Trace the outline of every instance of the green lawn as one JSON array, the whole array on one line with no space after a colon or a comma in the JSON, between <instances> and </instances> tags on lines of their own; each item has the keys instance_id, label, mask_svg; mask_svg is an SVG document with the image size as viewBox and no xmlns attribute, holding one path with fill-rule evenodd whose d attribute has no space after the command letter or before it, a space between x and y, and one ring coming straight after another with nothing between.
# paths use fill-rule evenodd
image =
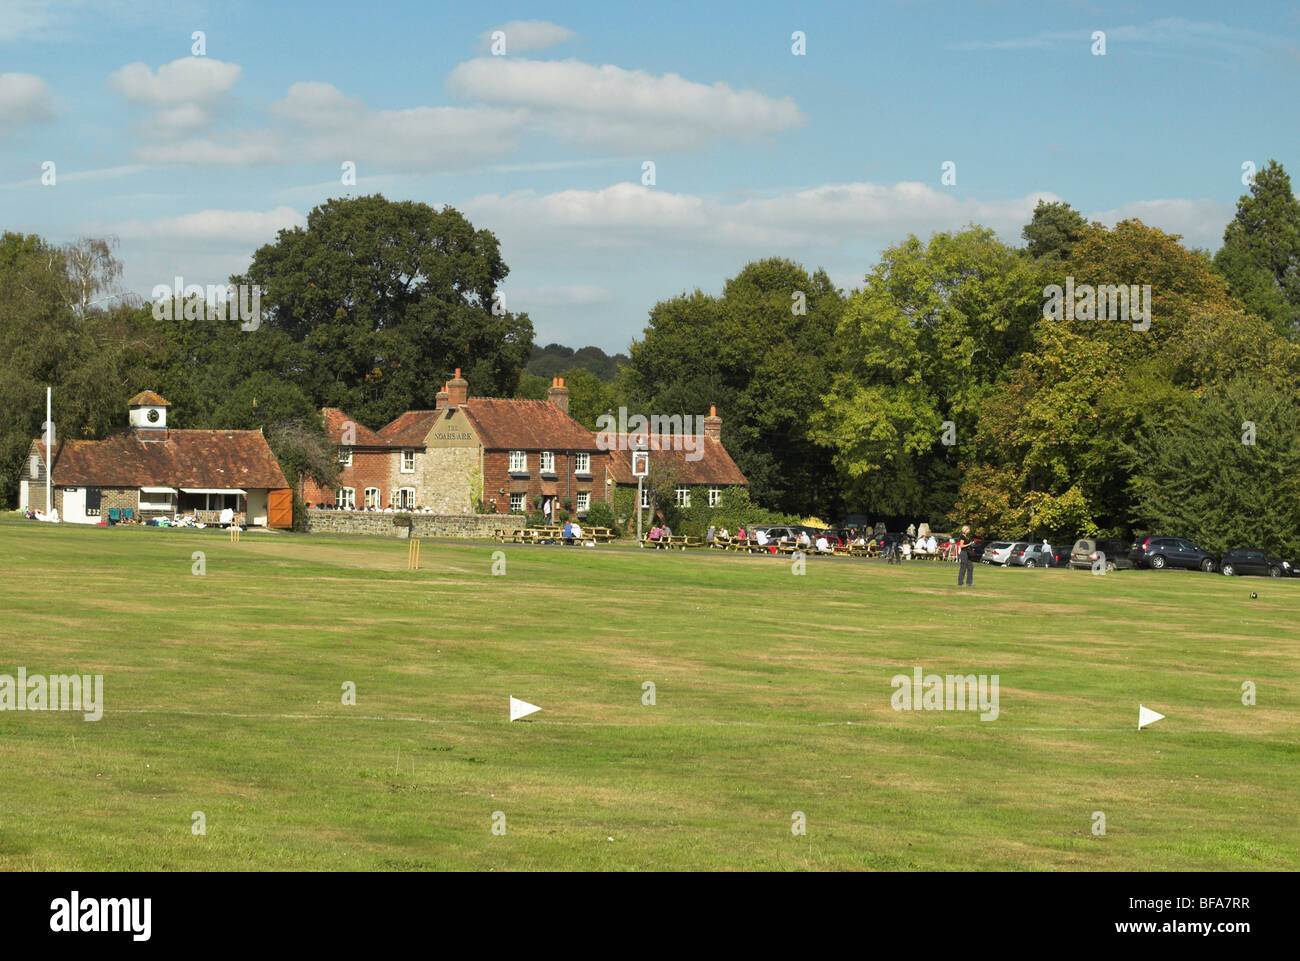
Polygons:
<instances>
[{"instance_id":1,"label":"green lawn","mask_svg":"<svg viewBox=\"0 0 1300 961\"><path fill-rule=\"evenodd\" d=\"M238 546L218 532L83 528L0 522L0 674L104 674L104 718L92 724L69 712L0 712L0 869L447 869L1296 870L1300 862L1300 582L1184 573L977 570L974 589L958 591L955 566L809 558L804 577L778 558L424 542L422 572L407 572L403 541L246 533ZM926 672L999 675L999 718L983 723L975 712L892 710L890 678L919 666ZM523 722L507 723L510 694L544 708ZM1139 702L1168 716L1147 730L1136 730ZM506 554L506 575L491 576L493 551ZM1257 705L1241 704L1244 681L1257 684ZM206 836L191 833L194 811L204 812ZM1105 812L1106 835L1093 836L1094 811ZM206 574L193 575L193 551L205 552ZM357 705L340 703L347 682L356 683ZM806 835L791 833L793 812L806 816ZM642 704L644 681L656 684L656 704ZM505 812L505 835L493 834L493 812Z\"/></svg>"}]
</instances>

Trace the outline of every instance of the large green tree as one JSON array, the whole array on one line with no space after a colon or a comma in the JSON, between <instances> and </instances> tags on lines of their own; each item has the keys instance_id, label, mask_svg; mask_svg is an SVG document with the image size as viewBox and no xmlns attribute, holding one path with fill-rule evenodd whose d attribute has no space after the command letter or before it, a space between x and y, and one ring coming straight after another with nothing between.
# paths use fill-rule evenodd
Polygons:
<instances>
[{"instance_id":1,"label":"large green tree","mask_svg":"<svg viewBox=\"0 0 1300 961\"><path fill-rule=\"evenodd\" d=\"M949 516L956 493L958 463L973 438L979 406L1005 368L1029 342L1030 331L1041 310L1039 266L996 239L990 229L972 227L961 232L936 234L927 244L914 237L888 250L844 310L838 333L844 360L821 410L812 417L813 438L834 451L834 465L853 507L875 516L936 521Z\"/></svg>"},{"instance_id":2,"label":"large green tree","mask_svg":"<svg viewBox=\"0 0 1300 961\"><path fill-rule=\"evenodd\" d=\"M475 227L455 209L408 201L395 202L378 195L328 201L310 212L305 227L281 231L276 241L257 250L247 274L233 281L260 284L266 325L303 349L304 367L293 374L296 382L316 406L339 406L367 423L382 424L406 409L433 407L439 387L460 367L474 394L508 396L514 392L532 345L532 326L526 315L510 313L497 293L508 272L493 233Z\"/></svg>"},{"instance_id":3,"label":"large green tree","mask_svg":"<svg viewBox=\"0 0 1300 961\"><path fill-rule=\"evenodd\" d=\"M839 499L831 468L830 451L811 437L808 419L819 409L836 364L835 333L845 299L822 270L811 274L790 260L772 258L751 263L725 284L721 297L697 291L655 304L642 340L631 345L630 360L619 378L620 391L634 413L702 415L714 404L724 421L722 442L748 478L755 501L769 508L794 513L834 510Z\"/></svg>"},{"instance_id":4,"label":"large green tree","mask_svg":"<svg viewBox=\"0 0 1300 961\"><path fill-rule=\"evenodd\" d=\"M1133 519L1135 530L1193 536L1201 547L1217 555L1237 546L1257 546L1300 562L1300 434L1294 428L1294 392L1253 376L1242 376L1185 399L1178 418L1162 429L1140 431L1127 450L1132 466Z\"/></svg>"},{"instance_id":5,"label":"large green tree","mask_svg":"<svg viewBox=\"0 0 1300 961\"><path fill-rule=\"evenodd\" d=\"M1238 200L1236 215L1225 230L1223 246L1214 258L1215 268L1227 279L1231 292L1249 311L1266 318L1280 333L1300 338L1300 202L1293 192L1289 176L1277 161L1271 160L1257 174L1248 192Z\"/></svg>"}]
</instances>

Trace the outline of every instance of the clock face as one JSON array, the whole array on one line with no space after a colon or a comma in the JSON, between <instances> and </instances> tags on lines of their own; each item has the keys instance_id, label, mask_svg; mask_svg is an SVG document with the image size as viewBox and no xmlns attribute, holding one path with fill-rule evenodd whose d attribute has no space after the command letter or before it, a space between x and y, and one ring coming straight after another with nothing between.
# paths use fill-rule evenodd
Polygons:
<instances>
[{"instance_id":1,"label":"clock face","mask_svg":"<svg viewBox=\"0 0 1300 961\"><path fill-rule=\"evenodd\" d=\"M160 414L157 409L150 409L147 413L147 420L151 423L155 423L159 420Z\"/></svg>"}]
</instances>

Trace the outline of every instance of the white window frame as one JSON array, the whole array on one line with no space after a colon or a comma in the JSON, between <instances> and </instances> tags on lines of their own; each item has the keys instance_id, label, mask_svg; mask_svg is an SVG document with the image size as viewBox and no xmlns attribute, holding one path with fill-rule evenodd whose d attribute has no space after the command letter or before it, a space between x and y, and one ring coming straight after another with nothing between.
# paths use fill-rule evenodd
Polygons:
<instances>
[{"instance_id":1,"label":"white window frame","mask_svg":"<svg viewBox=\"0 0 1300 961\"><path fill-rule=\"evenodd\" d=\"M416 452L413 450L402 450L401 455L400 472L406 474L415 473L415 460Z\"/></svg>"},{"instance_id":2,"label":"white window frame","mask_svg":"<svg viewBox=\"0 0 1300 961\"><path fill-rule=\"evenodd\" d=\"M394 510L413 510L415 506L415 488L411 487L403 487L398 489L396 500L394 506Z\"/></svg>"},{"instance_id":3,"label":"white window frame","mask_svg":"<svg viewBox=\"0 0 1300 961\"><path fill-rule=\"evenodd\" d=\"M590 491L579 491L576 495L576 511L580 513L584 513L588 511L590 507Z\"/></svg>"},{"instance_id":4,"label":"white window frame","mask_svg":"<svg viewBox=\"0 0 1300 961\"><path fill-rule=\"evenodd\" d=\"M539 473L555 473L555 453L551 451L542 451L540 454Z\"/></svg>"},{"instance_id":5,"label":"white window frame","mask_svg":"<svg viewBox=\"0 0 1300 961\"><path fill-rule=\"evenodd\" d=\"M339 509L346 510L355 510L355 489L351 487L341 487L336 490L336 503Z\"/></svg>"},{"instance_id":6,"label":"white window frame","mask_svg":"<svg viewBox=\"0 0 1300 961\"><path fill-rule=\"evenodd\" d=\"M718 487L710 487L708 490L708 505L712 507L716 506L720 500L722 489Z\"/></svg>"},{"instance_id":7,"label":"white window frame","mask_svg":"<svg viewBox=\"0 0 1300 961\"><path fill-rule=\"evenodd\" d=\"M575 460L575 465L574 472L577 474L590 474L590 453L586 452L575 452L574 456Z\"/></svg>"},{"instance_id":8,"label":"white window frame","mask_svg":"<svg viewBox=\"0 0 1300 961\"><path fill-rule=\"evenodd\" d=\"M677 486L675 489L675 503L677 507L681 507L690 508L690 486Z\"/></svg>"},{"instance_id":9,"label":"white window frame","mask_svg":"<svg viewBox=\"0 0 1300 961\"><path fill-rule=\"evenodd\" d=\"M353 464L353 452L352 448L342 446L339 450L338 460L341 467L351 467Z\"/></svg>"},{"instance_id":10,"label":"white window frame","mask_svg":"<svg viewBox=\"0 0 1300 961\"><path fill-rule=\"evenodd\" d=\"M511 450L509 454L509 466L508 471L511 473L524 473L528 471L527 462L527 452L522 450Z\"/></svg>"},{"instance_id":11,"label":"white window frame","mask_svg":"<svg viewBox=\"0 0 1300 961\"><path fill-rule=\"evenodd\" d=\"M162 512L176 513L177 495L173 494L153 493L147 493L141 490L138 495L137 510L141 511ZM157 501L153 498L163 498Z\"/></svg>"},{"instance_id":12,"label":"white window frame","mask_svg":"<svg viewBox=\"0 0 1300 961\"><path fill-rule=\"evenodd\" d=\"M378 509L382 508L382 494L381 489L374 487L367 487L364 492L363 499L363 506L367 509L373 508ZM374 496L371 496L372 492Z\"/></svg>"},{"instance_id":13,"label":"white window frame","mask_svg":"<svg viewBox=\"0 0 1300 961\"><path fill-rule=\"evenodd\" d=\"M526 495L521 493L513 493L509 495L510 501L510 513L523 513L526 507ZM518 504L516 507L516 499L518 499Z\"/></svg>"}]
</instances>

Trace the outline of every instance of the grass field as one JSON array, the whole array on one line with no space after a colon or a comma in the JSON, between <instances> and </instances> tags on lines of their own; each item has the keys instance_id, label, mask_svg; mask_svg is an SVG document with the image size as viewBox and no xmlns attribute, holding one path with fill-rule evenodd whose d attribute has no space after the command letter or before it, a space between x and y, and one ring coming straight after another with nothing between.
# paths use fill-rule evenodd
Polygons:
<instances>
[{"instance_id":1,"label":"grass field","mask_svg":"<svg viewBox=\"0 0 1300 961\"><path fill-rule=\"evenodd\" d=\"M405 542L247 533L237 546L217 532L82 528L0 522L0 674L103 674L104 718L52 712L0 712L0 868L12 870L409 869L1297 870L1300 859L1300 582L1187 573L976 570L974 589L957 590L955 566L809 558L804 577L777 558L424 542L422 572L407 572ZM928 673L998 674L1001 686L997 720L962 711L894 711L890 678L918 667ZM510 694L544 708L523 722L506 721ZM1137 731L1139 702L1168 718ZM491 575L493 551L506 554L505 576ZM1242 705L1244 681L1257 685L1257 705ZM357 705L342 704L343 683L356 683ZM191 832L193 812L204 812L206 835ZM804 812L806 835L792 833L793 812ZM655 705L642 704L644 681L655 683ZM1106 835L1093 835L1095 811L1105 813ZM203 551L206 574L193 574L193 551Z\"/></svg>"}]
</instances>

